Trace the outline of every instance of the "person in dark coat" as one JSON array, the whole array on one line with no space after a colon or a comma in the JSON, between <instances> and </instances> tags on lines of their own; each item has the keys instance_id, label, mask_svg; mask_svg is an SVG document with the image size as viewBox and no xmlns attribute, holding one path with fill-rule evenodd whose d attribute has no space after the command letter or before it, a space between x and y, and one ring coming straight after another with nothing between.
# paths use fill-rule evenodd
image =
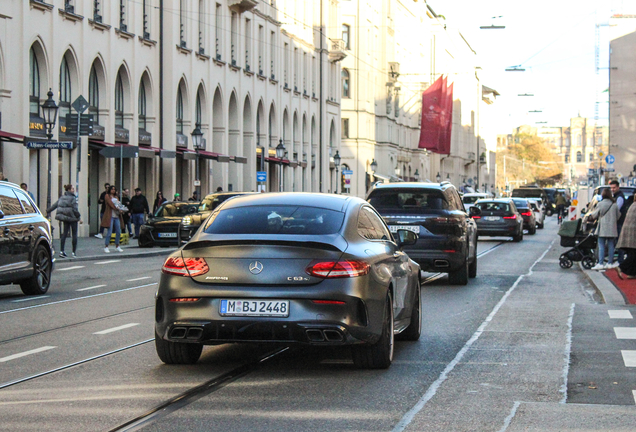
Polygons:
<instances>
[{"instance_id":1,"label":"person in dark coat","mask_svg":"<svg viewBox=\"0 0 636 432\"><path fill-rule=\"evenodd\" d=\"M632 279L636 278L636 205L631 205L628 210L624 220L623 226L618 240L617 247L618 248L625 252L625 258L617 269L618 275L621 279Z\"/></svg>"},{"instance_id":2,"label":"person in dark coat","mask_svg":"<svg viewBox=\"0 0 636 432\"><path fill-rule=\"evenodd\" d=\"M133 236L132 228L131 223L131 216L130 211L122 213L124 224L122 228L122 232L128 232L129 236ZM121 202L123 205L129 208L130 202L129 188L123 189Z\"/></svg>"},{"instance_id":3,"label":"person in dark coat","mask_svg":"<svg viewBox=\"0 0 636 432\"><path fill-rule=\"evenodd\" d=\"M65 247L66 239L70 232L72 236L72 256L75 257L76 255L77 244L78 222L81 222L81 216L78 207L74 186L70 184L64 186L65 192L51 207L47 209L47 218L52 211L57 209L55 219L59 221L63 224L63 229L61 237L61 244L60 257L66 258Z\"/></svg>"},{"instance_id":4,"label":"person in dark coat","mask_svg":"<svg viewBox=\"0 0 636 432\"><path fill-rule=\"evenodd\" d=\"M108 247L110 242L111 235L114 231L116 235L115 243L116 251L123 252L120 246L121 225L123 225L123 221L120 210L118 209L116 204L119 201L114 201L117 197L116 186L111 186L108 195L105 196L105 203L106 205L104 214L101 223L101 227L108 229L107 234L104 238L105 245L104 252L109 253L110 251Z\"/></svg>"},{"instance_id":5,"label":"person in dark coat","mask_svg":"<svg viewBox=\"0 0 636 432\"><path fill-rule=\"evenodd\" d=\"M163 196L162 191L158 191L156 194L156 198L154 202L153 208L153 212L151 213L155 214L157 210L163 203L167 202L167 199Z\"/></svg>"},{"instance_id":6,"label":"person in dark coat","mask_svg":"<svg viewBox=\"0 0 636 432\"><path fill-rule=\"evenodd\" d=\"M146 198L141 192L141 188L135 188L135 194L130 200L130 204L128 207L131 213L132 221L135 227L135 234L134 238L138 238L141 226L144 222L144 218L145 214L150 213L148 203Z\"/></svg>"},{"instance_id":7,"label":"person in dark coat","mask_svg":"<svg viewBox=\"0 0 636 432\"><path fill-rule=\"evenodd\" d=\"M98 204L101 205L100 214L100 220L103 219L106 207L105 200L105 196L109 194L110 187L111 187L109 183L105 183L104 186L105 189L101 194L98 201ZM105 228L100 226L100 230L99 230L98 234L95 235L96 238L103 238L103 232Z\"/></svg>"}]
</instances>

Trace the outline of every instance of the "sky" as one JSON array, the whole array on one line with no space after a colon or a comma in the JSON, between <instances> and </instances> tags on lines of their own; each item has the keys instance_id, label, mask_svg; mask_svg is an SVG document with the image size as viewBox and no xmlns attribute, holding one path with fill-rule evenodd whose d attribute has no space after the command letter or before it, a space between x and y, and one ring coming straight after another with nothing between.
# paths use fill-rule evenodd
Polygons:
<instances>
[{"instance_id":1,"label":"sky","mask_svg":"<svg viewBox=\"0 0 636 432\"><path fill-rule=\"evenodd\" d=\"M480 77L482 84L495 89L501 94L493 106L500 133L510 133L514 127L525 124L533 126L569 126L570 118L580 115L594 120L596 100L600 100L598 125L606 125L608 113L607 93L602 93L608 86L609 36L608 19L613 13L636 14L636 0L536 0L531 2L516 0L427 0L428 5L439 15L444 15L448 26L459 30L477 54L477 66L481 67ZM600 70L597 75L595 56L596 36L596 24L600 24ZM506 26L503 30L479 29L493 24ZM505 69L516 65L526 70L506 73ZM517 96L520 94L532 94L535 96Z\"/></svg>"}]
</instances>

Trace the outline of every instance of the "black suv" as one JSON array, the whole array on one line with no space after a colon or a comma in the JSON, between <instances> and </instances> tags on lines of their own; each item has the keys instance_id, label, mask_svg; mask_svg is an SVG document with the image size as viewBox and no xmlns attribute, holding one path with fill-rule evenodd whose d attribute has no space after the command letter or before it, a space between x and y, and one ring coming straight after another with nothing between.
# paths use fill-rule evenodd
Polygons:
<instances>
[{"instance_id":1,"label":"black suv","mask_svg":"<svg viewBox=\"0 0 636 432\"><path fill-rule=\"evenodd\" d=\"M52 243L50 224L27 194L16 185L8 182L0 182L0 285L15 283L19 284L24 294L29 295L40 295L46 293L50 285L54 259L54 251Z\"/></svg>"},{"instance_id":2,"label":"black suv","mask_svg":"<svg viewBox=\"0 0 636 432\"><path fill-rule=\"evenodd\" d=\"M454 285L466 285L469 279L477 276L477 231L476 224L466 212L461 199L456 189L450 182L434 183L413 182L415 183L397 183L379 184L368 194L367 200L382 215L393 234L399 229L411 230L419 235L417 244L403 248L411 259L419 264L424 271L448 272L449 282ZM479 209L474 209L475 214L481 213Z\"/></svg>"}]
</instances>

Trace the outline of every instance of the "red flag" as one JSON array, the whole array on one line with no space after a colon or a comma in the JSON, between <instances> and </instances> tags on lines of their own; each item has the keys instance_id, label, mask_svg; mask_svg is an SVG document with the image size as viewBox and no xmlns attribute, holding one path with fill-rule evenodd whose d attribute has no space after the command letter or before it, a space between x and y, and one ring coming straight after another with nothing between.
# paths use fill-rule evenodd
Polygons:
<instances>
[{"instance_id":1,"label":"red flag","mask_svg":"<svg viewBox=\"0 0 636 432\"><path fill-rule=\"evenodd\" d=\"M452 129L453 107L453 89L454 83L451 83L446 92L445 103L444 102L445 110L445 121L442 126L444 131L440 134L440 138L439 153L444 154L450 155L451 149L451 135Z\"/></svg>"},{"instance_id":2,"label":"red flag","mask_svg":"<svg viewBox=\"0 0 636 432\"><path fill-rule=\"evenodd\" d=\"M427 149L435 153L439 153L440 134L443 128L441 121L442 101L442 90L446 87L441 76L427 89L422 93L422 112L420 138L418 147Z\"/></svg>"}]
</instances>

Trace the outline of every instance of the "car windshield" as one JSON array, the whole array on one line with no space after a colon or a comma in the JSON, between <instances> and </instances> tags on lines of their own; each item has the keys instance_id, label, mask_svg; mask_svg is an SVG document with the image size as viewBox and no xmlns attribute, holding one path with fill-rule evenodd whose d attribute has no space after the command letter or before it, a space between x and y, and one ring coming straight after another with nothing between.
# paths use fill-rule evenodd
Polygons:
<instances>
[{"instance_id":1,"label":"car windshield","mask_svg":"<svg viewBox=\"0 0 636 432\"><path fill-rule=\"evenodd\" d=\"M339 231L344 219L344 213L315 207L299 206L251 206L227 209L213 213L205 232L209 234L287 234L318 235L333 234Z\"/></svg>"},{"instance_id":2,"label":"car windshield","mask_svg":"<svg viewBox=\"0 0 636 432\"><path fill-rule=\"evenodd\" d=\"M176 203L165 203L157 209L154 215L156 217L181 217L198 212L198 204Z\"/></svg>"},{"instance_id":3,"label":"car windshield","mask_svg":"<svg viewBox=\"0 0 636 432\"><path fill-rule=\"evenodd\" d=\"M510 208L509 204L505 203L495 202L480 202L475 205L478 207L483 211L493 211L510 212Z\"/></svg>"},{"instance_id":4,"label":"car windshield","mask_svg":"<svg viewBox=\"0 0 636 432\"><path fill-rule=\"evenodd\" d=\"M467 195L463 196L463 203L466 204L472 204L476 202L478 200L483 198L484 197L476 196L465 196Z\"/></svg>"},{"instance_id":5,"label":"car windshield","mask_svg":"<svg viewBox=\"0 0 636 432\"><path fill-rule=\"evenodd\" d=\"M514 190L512 194L513 197L533 197L542 198L543 196L543 190L541 189L525 189L523 190Z\"/></svg>"},{"instance_id":6,"label":"car windshield","mask_svg":"<svg viewBox=\"0 0 636 432\"><path fill-rule=\"evenodd\" d=\"M517 199L513 200L514 203L517 208L528 208L529 205L527 200L518 200Z\"/></svg>"},{"instance_id":7,"label":"car windshield","mask_svg":"<svg viewBox=\"0 0 636 432\"><path fill-rule=\"evenodd\" d=\"M424 213L428 210L440 210L447 209L448 206L441 192L436 190L403 190L388 189L384 190L375 190L367 201L381 213L392 212L396 212L408 214L413 214Z\"/></svg>"}]
</instances>

